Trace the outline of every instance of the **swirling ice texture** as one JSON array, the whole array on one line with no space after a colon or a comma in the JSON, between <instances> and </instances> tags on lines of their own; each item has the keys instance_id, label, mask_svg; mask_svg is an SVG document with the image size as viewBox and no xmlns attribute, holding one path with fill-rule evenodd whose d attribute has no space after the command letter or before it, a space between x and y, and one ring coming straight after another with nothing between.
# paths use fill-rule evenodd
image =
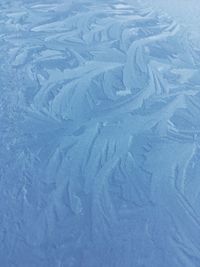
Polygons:
<instances>
[{"instance_id":1,"label":"swirling ice texture","mask_svg":"<svg viewBox=\"0 0 200 267\"><path fill-rule=\"evenodd\" d=\"M0 67L0 145L0 266L5 267L195 267L200 266L200 111L200 85L199 50L188 41L186 32L172 19L133 1L129 3L112 0L108 1L70 0L50 1L8 1L2 0L0 6L0 34L1 38Z\"/></svg>"},{"instance_id":2,"label":"swirling ice texture","mask_svg":"<svg viewBox=\"0 0 200 267\"><path fill-rule=\"evenodd\" d=\"M149 5L153 6L154 10L159 10L159 12L165 12L166 15L169 15L173 17L180 25L184 25L184 27L188 29L191 41L198 44L199 47L200 43L200 32L199 34L200 21L199 17L200 11L200 7L199 0L167 0L169 1L161 0L137 0L144 4L145 3L146 3L148 7ZM133 0L128 0L131 1Z\"/></svg>"}]
</instances>

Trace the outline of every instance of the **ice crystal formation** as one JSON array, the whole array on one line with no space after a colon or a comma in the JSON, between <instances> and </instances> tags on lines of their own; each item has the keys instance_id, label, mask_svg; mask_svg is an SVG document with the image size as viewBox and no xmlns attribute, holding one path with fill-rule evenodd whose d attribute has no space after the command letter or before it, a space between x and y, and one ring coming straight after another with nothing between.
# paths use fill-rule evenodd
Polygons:
<instances>
[{"instance_id":1,"label":"ice crystal formation","mask_svg":"<svg viewBox=\"0 0 200 267\"><path fill-rule=\"evenodd\" d=\"M200 267L200 79L200 50L190 40L188 32L173 15L168 15L150 4L146 5L135 1L97 0L6 0L1 0L0 7L0 148L0 267Z\"/></svg>"}]
</instances>

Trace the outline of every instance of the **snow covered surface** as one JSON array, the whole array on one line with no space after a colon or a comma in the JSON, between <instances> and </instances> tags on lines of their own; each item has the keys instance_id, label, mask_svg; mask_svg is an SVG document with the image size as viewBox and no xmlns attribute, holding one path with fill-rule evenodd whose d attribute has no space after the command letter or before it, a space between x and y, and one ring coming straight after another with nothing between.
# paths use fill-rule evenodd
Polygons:
<instances>
[{"instance_id":1,"label":"snow covered surface","mask_svg":"<svg viewBox=\"0 0 200 267\"><path fill-rule=\"evenodd\" d=\"M156 1L145 5L135 1L74 0L35 0L2 0L0 4L0 41L1 45L0 60L0 198L0 266L5 267L200 267L200 261L200 62L199 47L190 41L187 30L180 26L183 12L187 13L184 8L166 6L164 2ZM161 7L169 16L160 11L156 2L164 5ZM194 8L200 8L198 2Z\"/></svg>"}]
</instances>

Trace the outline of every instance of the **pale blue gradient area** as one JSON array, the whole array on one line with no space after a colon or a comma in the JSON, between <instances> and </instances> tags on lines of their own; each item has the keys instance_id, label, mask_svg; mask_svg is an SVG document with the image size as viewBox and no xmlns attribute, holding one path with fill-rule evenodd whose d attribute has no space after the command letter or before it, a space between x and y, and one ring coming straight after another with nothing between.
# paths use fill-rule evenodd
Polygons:
<instances>
[{"instance_id":1,"label":"pale blue gradient area","mask_svg":"<svg viewBox=\"0 0 200 267\"><path fill-rule=\"evenodd\" d=\"M94 0L34 0L1 0L0 5L0 203L0 267L200 267L200 51L197 42L191 42L191 26L181 23L183 7L179 17L178 6L173 14L166 5L161 8L149 2L145 5L136 1Z\"/></svg>"}]
</instances>

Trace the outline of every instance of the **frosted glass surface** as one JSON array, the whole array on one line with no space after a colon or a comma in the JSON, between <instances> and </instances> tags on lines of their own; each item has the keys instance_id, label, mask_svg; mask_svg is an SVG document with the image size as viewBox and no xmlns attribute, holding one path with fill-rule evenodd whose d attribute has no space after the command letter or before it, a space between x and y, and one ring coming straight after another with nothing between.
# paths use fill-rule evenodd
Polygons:
<instances>
[{"instance_id":1,"label":"frosted glass surface","mask_svg":"<svg viewBox=\"0 0 200 267\"><path fill-rule=\"evenodd\" d=\"M0 192L0 267L200 267L200 47L198 43L198 11L200 7L200 1L163 1L69 0L0 0Z\"/></svg>"}]
</instances>

